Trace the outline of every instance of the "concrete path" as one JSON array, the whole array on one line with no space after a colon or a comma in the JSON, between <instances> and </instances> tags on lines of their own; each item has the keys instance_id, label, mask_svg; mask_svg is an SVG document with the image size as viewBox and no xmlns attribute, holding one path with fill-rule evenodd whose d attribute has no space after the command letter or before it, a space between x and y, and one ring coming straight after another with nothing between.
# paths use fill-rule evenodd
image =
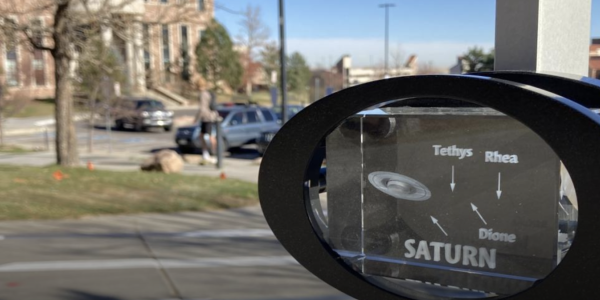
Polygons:
<instances>
[{"instance_id":1,"label":"concrete path","mask_svg":"<svg viewBox=\"0 0 600 300\"><path fill-rule=\"evenodd\" d=\"M350 299L320 281L297 264L278 243L265 223L259 207L204 213L149 214L130 216L111 216L69 221L24 221L0 222L0 299L98 299L109 300L144 299L275 299L335 300Z\"/></svg>"}]
</instances>

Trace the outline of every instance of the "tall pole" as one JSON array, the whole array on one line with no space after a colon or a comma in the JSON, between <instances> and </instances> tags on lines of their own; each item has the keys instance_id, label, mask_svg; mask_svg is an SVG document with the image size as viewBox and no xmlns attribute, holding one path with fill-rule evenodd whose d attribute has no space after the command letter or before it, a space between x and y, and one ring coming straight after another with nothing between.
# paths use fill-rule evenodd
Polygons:
<instances>
[{"instance_id":1,"label":"tall pole","mask_svg":"<svg viewBox=\"0 0 600 300\"><path fill-rule=\"evenodd\" d=\"M286 80L286 67L285 32L284 6L284 0L279 0L279 16L280 50L280 60L281 82L281 89L282 101L281 105L282 119L282 124L286 123L288 119L287 101Z\"/></svg>"},{"instance_id":2,"label":"tall pole","mask_svg":"<svg viewBox=\"0 0 600 300\"><path fill-rule=\"evenodd\" d=\"M319 99L320 85L320 78L316 77L315 78L315 83L314 96L314 100L313 102L318 100Z\"/></svg>"},{"instance_id":3,"label":"tall pole","mask_svg":"<svg viewBox=\"0 0 600 300\"><path fill-rule=\"evenodd\" d=\"M395 7L395 5L391 3L387 3L383 4L380 4L379 7L381 8L385 8L385 51L384 49L385 55L384 59L385 65L385 78L389 78L388 67L388 58L389 56L388 51L389 47L388 43L389 35L389 8L391 7Z\"/></svg>"}]
</instances>

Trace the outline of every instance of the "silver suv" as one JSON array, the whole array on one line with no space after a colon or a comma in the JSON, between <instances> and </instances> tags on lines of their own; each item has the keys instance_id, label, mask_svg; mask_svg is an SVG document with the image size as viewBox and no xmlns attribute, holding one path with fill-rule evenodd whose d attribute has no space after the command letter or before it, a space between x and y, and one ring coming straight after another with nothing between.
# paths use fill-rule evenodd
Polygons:
<instances>
[{"instance_id":1,"label":"silver suv","mask_svg":"<svg viewBox=\"0 0 600 300\"><path fill-rule=\"evenodd\" d=\"M162 102L153 99L145 98L126 98L121 101L115 113L115 124L118 130L133 129L137 131L143 131L152 127L162 127L166 131L171 131L173 124L173 112L166 109Z\"/></svg>"},{"instance_id":2,"label":"silver suv","mask_svg":"<svg viewBox=\"0 0 600 300\"><path fill-rule=\"evenodd\" d=\"M254 144L262 132L279 128L276 114L269 108L251 105L235 105L233 106L220 106L217 110L222 119L222 129L224 145L224 149L237 148L247 144ZM192 126L178 128L177 132L175 136L175 140L181 152L186 153L195 152L201 148L200 141L200 129L199 124Z\"/></svg>"}]
</instances>

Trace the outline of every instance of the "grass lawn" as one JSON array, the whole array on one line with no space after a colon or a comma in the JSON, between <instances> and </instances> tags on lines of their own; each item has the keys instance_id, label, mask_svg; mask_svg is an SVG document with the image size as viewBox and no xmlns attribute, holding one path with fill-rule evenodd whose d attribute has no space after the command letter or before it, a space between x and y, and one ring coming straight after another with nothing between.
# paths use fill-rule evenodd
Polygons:
<instances>
[{"instance_id":1,"label":"grass lawn","mask_svg":"<svg viewBox=\"0 0 600 300\"><path fill-rule=\"evenodd\" d=\"M30 102L23 108L11 117L21 118L30 117L37 117L54 116L54 108L55 106L53 100L35 100Z\"/></svg>"},{"instance_id":2,"label":"grass lawn","mask_svg":"<svg viewBox=\"0 0 600 300\"><path fill-rule=\"evenodd\" d=\"M18 146L10 145L0 145L0 153L8 153L19 154L31 152L31 151L25 149Z\"/></svg>"},{"instance_id":3,"label":"grass lawn","mask_svg":"<svg viewBox=\"0 0 600 300\"><path fill-rule=\"evenodd\" d=\"M201 211L241 207L258 203L257 185L236 180L172 174L133 172L90 171L83 168L60 168L56 166L43 168L0 165L0 220L47 219L60 219L109 214L164 213L180 211ZM59 170L65 175L61 181L52 176Z\"/></svg>"}]
</instances>

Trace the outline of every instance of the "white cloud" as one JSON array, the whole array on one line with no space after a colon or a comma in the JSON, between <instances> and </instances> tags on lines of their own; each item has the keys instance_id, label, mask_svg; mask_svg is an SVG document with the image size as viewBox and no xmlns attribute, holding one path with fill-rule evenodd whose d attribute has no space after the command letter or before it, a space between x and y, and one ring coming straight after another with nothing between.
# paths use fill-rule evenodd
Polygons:
<instances>
[{"instance_id":1,"label":"white cloud","mask_svg":"<svg viewBox=\"0 0 600 300\"><path fill-rule=\"evenodd\" d=\"M311 66L327 66L332 65L337 62L342 55L347 54L351 55L353 66L366 66L379 64L383 64L384 50L384 39L299 39L295 38L293 39L288 39L287 44L288 54L297 51L303 54L307 59ZM493 43L462 42L444 41L432 41L428 42L418 42L398 43L390 42L389 50L392 54L399 46L405 57L412 54L417 54L420 63L432 62L435 67L449 68L456 63L456 58L470 47L477 46L482 47L487 50L493 48Z\"/></svg>"}]
</instances>

